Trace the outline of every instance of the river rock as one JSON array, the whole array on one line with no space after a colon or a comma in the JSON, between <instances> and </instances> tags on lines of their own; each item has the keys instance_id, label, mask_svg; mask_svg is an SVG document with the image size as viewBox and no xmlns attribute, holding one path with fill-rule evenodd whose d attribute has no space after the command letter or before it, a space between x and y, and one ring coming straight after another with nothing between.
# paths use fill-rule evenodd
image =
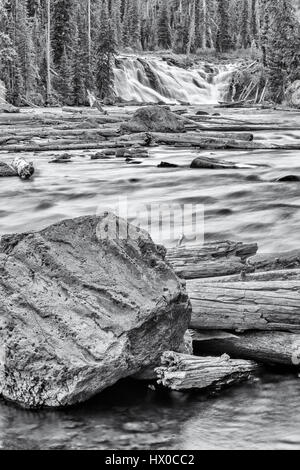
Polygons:
<instances>
[{"instance_id":1,"label":"river rock","mask_svg":"<svg viewBox=\"0 0 300 470\"><path fill-rule=\"evenodd\" d=\"M287 176L280 177L275 180L277 182L294 182L298 182L300 181L300 177L295 175L285 175Z\"/></svg>"},{"instance_id":2,"label":"river rock","mask_svg":"<svg viewBox=\"0 0 300 470\"><path fill-rule=\"evenodd\" d=\"M239 167L234 163L209 157L201 156L199 156L192 161L191 166L192 169L235 169Z\"/></svg>"},{"instance_id":3,"label":"river rock","mask_svg":"<svg viewBox=\"0 0 300 470\"><path fill-rule=\"evenodd\" d=\"M123 378L143 371L158 364L161 353L171 348L180 349L190 318L190 303L184 286L164 260L166 251L153 243L149 235L111 214L105 214L99 217L93 216L64 221L37 232L3 236L0 243L0 301L1 305L0 328L0 394L6 399L27 408L60 407L84 401ZM119 229L119 238L114 232Z\"/></svg>"},{"instance_id":4,"label":"river rock","mask_svg":"<svg viewBox=\"0 0 300 470\"><path fill-rule=\"evenodd\" d=\"M297 80L291 84L287 89L285 95L285 99L287 104L292 107L300 109L300 80Z\"/></svg>"},{"instance_id":5,"label":"river rock","mask_svg":"<svg viewBox=\"0 0 300 470\"><path fill-rule=\"evenodd\" d=\"M0 177L7 177L18 176L18 174L16 170L9 165L3 162L0 162Z\"/></svg>"},{"instance_id":6,"label":"river rock","mask_svg":"<svg viewBox=\"0 0 300 470\"><path fill-rule=\"evenodd\" d=\"M121 129L124 133L128 133L153 132L161 132L165 133L174 132L184 132L184 122L177 115L166 108L159 106L145 106L147 107L142 107L137 110L130 121L122 124Z\"/></svg>"}]
</instances>

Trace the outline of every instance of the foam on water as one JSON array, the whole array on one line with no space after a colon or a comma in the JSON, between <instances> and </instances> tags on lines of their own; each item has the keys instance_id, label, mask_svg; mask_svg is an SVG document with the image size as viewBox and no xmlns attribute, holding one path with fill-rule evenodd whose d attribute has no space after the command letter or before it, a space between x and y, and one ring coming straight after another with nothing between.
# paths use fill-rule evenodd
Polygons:
<instances>
[{"instance_id":1,"label":"foam on water","mask_svg":"<svg viewBox=\"0 0 300 470\"><path fill-rule=\"evenodd\" d=\"M186 69L173 65L169 65L166 61L156 58L139 58L132 56L118 58L114 72L115 76L115 89L117 96L127 101L146 102L184 103L199 104L214 104L223 98L227 90L234 69L234 65L208 65L203 63L193 68Z\"/></svg>"}]
</instances>

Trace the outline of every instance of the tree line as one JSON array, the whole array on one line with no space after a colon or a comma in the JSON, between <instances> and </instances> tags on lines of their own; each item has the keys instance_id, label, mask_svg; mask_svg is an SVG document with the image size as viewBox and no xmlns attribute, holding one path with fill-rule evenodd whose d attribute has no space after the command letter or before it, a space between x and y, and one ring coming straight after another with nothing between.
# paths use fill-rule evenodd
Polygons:
<instances>
[{"instance_id":1,"label":"tree line","mask_svg":"<svg viewBox=\"0 0 300 470\"><path fill-rule=\"evenodd\" d=\"M299 77L299 21L294 12L299 0L0 0L0 79L6 84L8 100L15 105L35 104L39 105L60 103L74 105L86 104L88 90L93 91L100 99L113 100L113 69L115 56L121 51L146 51L169 50L179 54L202 54L206 52L226 53L232 50L255 49L263 66L269 83L270 95L276 102L282 100L285 88L290 81Z\"/></svg>"}]
</instances>

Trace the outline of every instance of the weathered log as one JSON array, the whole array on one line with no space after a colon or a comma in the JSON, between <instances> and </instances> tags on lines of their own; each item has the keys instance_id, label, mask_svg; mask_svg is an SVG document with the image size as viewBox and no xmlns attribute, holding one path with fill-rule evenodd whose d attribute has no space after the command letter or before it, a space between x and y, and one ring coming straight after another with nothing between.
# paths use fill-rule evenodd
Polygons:
<instances>
[{"instance_id":1,"label":"weathered log","mask_svg":"<svg viewBox=\"0 0 300 470\"><path fill-rule=\"evenodd\" d=\"M249 272L245 270L241 271L239 274L235 274L226 276L214 277L210 278L210 282L235 282L244 281L242 282L256 281L295 280L300 280L300 269L281 269L273 271L265 271ZM205 277L202 282L206 282Z\"/></svg>"},{"instance_id":2,"label":"weathered log","mask_svg":"<svg viewBox=\"0 0 300 470\"><path fill-rule=\"evenodd\" d=\"M219 102L218 108L237 108L244 107L248 102L244 100L240 101L224 102Z\"/></svg>"},{"instance_id":3,"label":"weathered log","mask_svg":"<svg viewBox=\"0 0 300 470\"><path fill-rule=\"evenodd\" d=\"M254 372L258 371L259 367L256 363L250 361L240 360L231 360L227 354L220 357L199 357L171 352L167 352L163 354L161 361L162 366L156 369L158 379L158 383L173 390L193 390L209 389L218 390L224 387L249 379Z\"/></svg>"},{"instance_id":4,"label":"weathered log","mask_svg":"<svg viewBox=\"0 0 300 470\"><path fill-rule=\"evenodd\" d=\"M8 135L6 133L5 137L1 137L0 133L0 145L4 144L9 141L12 140L17 142L30 141L37 138L41 139L58 138L62 136L65 138L69 137L76 138L82 138L82 137L86 140L97 140L105 138L116 138L120 135L118 130L114 129L107 128L99 129L71 129L67 130L61 129L55 129L51 128L45 130L33 129L28 132L23 130L16 131L16 130Z\"/></svg>"},{"instance_id":5,"label":"weathered log","mask_svg":"<svg viewBox=\"0 0 300 470\"><path fill-rule=\"evenodd\" d=\"M11 164L12 168L16 170L17 173L21 179L29 179L34 173L34 167L32 162L28 162L24 159L21 157L16 157Z\"/></svg>"},{"instance_id":6,"label":"weathered log","mask_svg":"<svg viewBox=\"0 0 300 470\"><path fill-rule=\"evenodd\" d=\"M21 152L37 152L60 151L85 150L93 150L109 148L131 147L135 145L145 145L144 141L124 141L120 140L114 141L108 142L110 141L93 142L83 143L81 140L77 143L71 144L67 143L59 145L60 144L52 144L34 145L30 144L20 145L10 145L2 146L1 150L8 152L18 153Z\"/></svg>"},{"instance_id":7,"label":"weathered log","mask_svg":"<svg viewBox=\"0 0 300 470\"><path fill-rule=\"evenodd\" d=\"M191 324L192 328L218 330L233 330L241 332L248 330L283 331L300 330L300 280L276 281L267 281L215 282L196 280L187 280L187 288L192 304L193 311Z\"/></svg>"},{"instance_id":8,"label":"weathered log","mask_svg":"<svg viewBox=\"0 0 300 470\"><path fill-rule=\"evenodd\" d=\"M257 244L247 244L228 241L217 241L207 243L202 246L170 248L167 252L166 258L173 268L178 276L187 279L205 278L219 276L224 276L241 272L248 269L246 265L246 259L256 253L258 249Z\"/></svg>"},{"instance_id":9,"label":"weathered log","mask_svg":"<svg viewBox=\"0 0 300 470\"><path fill-rule=\"evenodd\" d=\"M257 271L279 270L286 269L295 269L300 268L300 250L292 250L292 251L280 253L261 254L257 254L249 259L248 262L249 266L253 267Z\"/></svg>"},{"instance_id":10,"label":"weathered log","mask_svg":"<svg viewBox=\"0 0 300 470\"><path fill-rule=\"evenodd\" d=\"M300 368L300 334L285 332L251 332L240 335L225 334L216 335L215 332L203 332L195 330L190 330L192 334L194 354L228 354L234 358L251 360L270 365L280 365Z\"/></svg>"}]
</instances>

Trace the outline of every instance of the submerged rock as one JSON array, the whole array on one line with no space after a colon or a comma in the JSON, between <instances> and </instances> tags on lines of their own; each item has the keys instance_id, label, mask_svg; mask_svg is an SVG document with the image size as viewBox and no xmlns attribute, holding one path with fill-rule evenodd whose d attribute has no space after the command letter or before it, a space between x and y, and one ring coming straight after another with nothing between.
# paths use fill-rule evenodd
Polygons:
<instances>
[{"instance_id":1,"label":"submerged rock","mask_svg":"<svg viewBox=\"0 0 300 470\"><path fill-rule=\"evenodd\" d=\"M179 165L167 162L163 162L163 160L158 166L158 168L177 168L178 166Z\"/></svg>"},{"instance_id":2,"label":"submerged rock","mask_svg":"<svg viewBox=\"0 0 300 470\"><path fill-rule=\"evenodd\" d=\"M143 371L158 364L161 354L169 348L179 350L190 319L190 304L184 285L164 261L165 249L154 244L147 233L110 214L99 217L84 217L59 223L39 232L6 236L1 237L0 250L0 301L1 305L0 328L0 394L6 399L28 408L65 406L84 401L123 378ZM115 230L119 230L120 236L115 236Z\"/></svg>"},{"instance_id":3,"label":"submerged rock","mask_svg":"<svg viewBox=\"0 0 300 470\"><path fill-rule=\"evenodd\" d=\"M0 162L0 177L7 177L18 176L18 175L17 171L8 164L3 162Z\"/></svg>"},{"instance_id":4,"label":"submerged rock","mask_svg":"<svg viewBox=\"0 0 300 470\"><path fill-rule=\"evenodd\" d=\"M300 177L295 175L287 175L276 179L275 181L278 182L298 182L300 181Z\"/></svg>"},{"instance_id":5,"label":"submerged rock","mask_svg":"<svg viewBox=\"0 0 300 470\"><path fill-rule=\"evenodd\" d=\"M124 132L130 132L134 133L145 132L149 131L152 132L183 132L185 128L184 127L184 122L177 115L166 108L158 106L149 106L145 107L142 107L137 110L130 121L126 123L122 124L121 129Z\"/></svg>"}]
</instances>

